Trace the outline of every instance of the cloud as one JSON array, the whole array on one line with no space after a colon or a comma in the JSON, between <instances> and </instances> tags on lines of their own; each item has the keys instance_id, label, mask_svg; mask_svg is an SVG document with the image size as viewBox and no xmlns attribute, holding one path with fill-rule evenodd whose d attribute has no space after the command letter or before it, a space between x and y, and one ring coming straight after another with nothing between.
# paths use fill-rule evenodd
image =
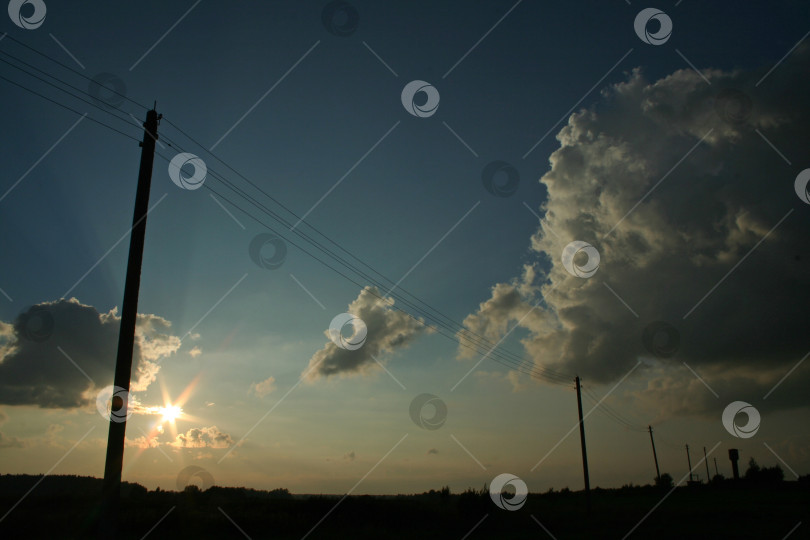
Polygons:
<instances>
[{"instance_id":1,"label":"cloud","mask_svg":"<svg viewBox=\"0 0 810 540\"><path fill-rule=\"evenodd\" d=\"M146 435L137 437L133 439L126 438L126 445L130 447L142 449L156 448L160 446L171 446L177 448L193 448L197 449L206 448L220 449L229 447L233 444L233 440L230 435L219 430L217 426L192 428L186 432L178 434L173 441L159 441L157 436ZM163 434L164 430L159 425L158 434Z\"/></svg>"},{"instance_id":2,"label":"cloud","mask_svg":"<svg viewBox=\"0 0 810 540\"><path fill-rule=\"evenodd\" d=\"M141 449L155 448L160 446L160 442L154 437L150 438L145 436L141 436L134 439L125 438L125 446L130 447Z\"/></svg>"},{"instance_id":3,"label":"cloud","mask_svg":"<svg viewBox=\"0 0 810 540\"><path fill-rule=\"evenodd\" d=\"M487 371L479 369L473 373L473 377L479 381L483 385L491 389L493 385L501 385L508 388L514 393L522 392L531 388L530 383L534 380L527 374L521 372L510 370L505 372L501 370Z\"/></svg>"},{"instance_id":4,"label":"cloud","mask_svg":"<svg viewBox=\"0 0 810 540\"><path fill-rule=\"evenodd\" d=\"M39 438L41 442L54 447L61 448L63 444L64 440L60 434L64 431L65 427L60 424L49 424L43 436Z\"/></svg>"},{"instance_id":5,"label":"cloud","mask_svg":"<svg viewBox=\"0 0 810 540\"><path fill-rule=\"evenodd\" d=\"M17 438L12 436L8 436L0 432L0 448L23 448L26 446L23 441Z\"/></svg>"},{"instance_id":6,"label":"cloud","mask_svg":"<svg viewBox=\"0 0 810 540\"><path fill-rule=\"evenodd\" d=\"M95 399L95 391L108 385L112 380L117 348L120 319L115 308L106 313L100 313L94 307L82 304L74 298L36 304L21 314L10 324L0 321L0 403L10 405L35 405L45 408L72 408L86 405ZM138 314L133 361L132 391L143 391L154 381L160 368L159 362L180 348L180 339L170 333L171 323L158 315Z\"/></svg>"},{"instance_id":7,"label":"cloud","mask_svg":"<svg viewBox=\"0 0 810 540\"><path fill-rule=\"evenodd\" d=\"M24 442L17 438L8 436L1 432L0 433L0 448L21 448L25 446ZM4 424L8 418L4 411L0 410L0 425Z\"/></svg>"},{"instance_id":8,"label":"cloud","mask_svg":"<svg viewBox=\"0 0 810 540\"><path fill-rule=\"evenodd\" d=\"M341 348L331 341L311 357L308 368L304 372L308 380L340 374L364 374L374 369L377 359L406 347L418 336L429 331L423 323L400 311L393 309L394 300L389 298L382 300L380 292L374 287L366 286L349 306L347 312L358 317L365 323L368 332L365 342L359 349L351 350Z\"/></svg>"},{"instance_id":9,"label":"cloud","mask_svg":"<svg viewBox=\"0 0 810 540\"><path fill-rule=\"evenodd\" d=\"M185 434L178 434L174 442L168 444L180 448L227 448L234 443L230 435L220 431L215 425L210 427L194 428L189 429Z\"/></svg>"},{"instance_id":10,"label":"cloud","mask_svg":"<svg viewBox=\"0 0 810 540\"><path fill-rule=\"evenodd\" d=\"M493 285L490 296L464 320L465 327L495 341L516 321L526 330L522 343L536 365L604 383L618 380L641 360L652 356L641 342L644 328L655 320L673 324L680 336L679 348L672 357L657 359L664 372L643 364L636 375L650 378L637 398L676 414L693 414L718 408L717 400L682 364L690 364L723 397L760 399L807 352L806 311L810 303L808 233L810 207L797 198L792 184L802 165L788 166L760 134L764 135L787 159L800 160L810 136L810 75L806 69L810 47L799 47L760 87L755 86L766 70L725 72L705 69L710 86L693 70L681 70L651 83L636 69L622 82L605 89L597 106L573 114L557 136L560 146L550 157L550 170L540 179L549 196L540 209L545 218L528 242L535 259L517 278ZM599 251L601 263L595 275L586 279L572 276L561 263L564 246L575 240L587 241ZM767 401L772 408L806 405L807 372L797 372ZM753 107L748 110L725 101L730 88L749 96ZM469 355L462 347L458 356Z\"/></svg>"},{"instance_id":11,"label":"cloud","mask_svg":"<svg viewBox=\"0 0 810 540\"><path fill-rule=\"evenodd\" d=\"M258 383L253 383L250 387L250 391L254 393L258 397L263 397L274 391L276 389L275 382L275 378L271 376L266 379Z\"/></svg>"},{"instance_id":12,"label":"cloud","mask_svg":"<svg viewBox=\"0 0 810 540\"><path fill-rule=\"evenodd\" d=\"M196 358L202 354L202 350L199 346L194 346L188 353L192 358Z\"/></svg>"}]
</instances>

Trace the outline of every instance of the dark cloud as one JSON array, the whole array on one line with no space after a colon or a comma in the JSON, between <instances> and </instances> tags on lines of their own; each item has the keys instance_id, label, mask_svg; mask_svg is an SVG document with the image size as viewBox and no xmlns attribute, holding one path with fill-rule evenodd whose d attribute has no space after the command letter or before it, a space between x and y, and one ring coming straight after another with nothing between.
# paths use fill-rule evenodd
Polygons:
<instances>
[{"instance_id":1,"label":"dark cloud","mask_svg":"<svg viewBox=\"0 0 810 540\"><path fill-rule=\"evenodd\" d=\"M373 287L365 287L349 306L347 312L360 318L368 328L365 341L360 348L352 350L341 348L331 341L313 355L305 372L307 379L313 380L323 376L366 372L376 365L374 358L381 360L384 356L407 346L418 336L428 331L426 326L403 312L393 309L393 299L381 300L379 291ZM328 330L325 334L329 336Z\"/></svg>"},{"instance_id":2,"label":"dark cloud","mask_svg":"<svg viewBox=\"0 0 810 540\"><path fill-rule=\"evenodd\" d=\"M120 322L116 309L103 314L73 298L38 304L23 312L11 324L0 321L0 404L15 405L35 405L45 408L71 408L86 405L95 399L94 391L112 383ZM159 369L158 362L176 351L180 345L180 338L170 334L170 322L156 315L138 314L133 360L132 391L143 391L155 378Z\"/></svg>"},{"instance_id":3,"label":"dark cloud","mask_svg":"<svg viewBox=\"0 0 810 540\"><path fill-rule=\"evenodd\" d=\"M605 383L619 379L641 360L652 356L643 339L645 326L663 320L677 330L678 346L656 362L670 371L653 370L643 363L637 375L650 378L649 387L638 396L675 414L689 414L717 407L716 399L682 364L689 363L720 395L746 394L760 398L808 352L806 309L810 302L809 270L810 207L795 196L794 179L809 163L802 161L810 135L810 72L806 69L810 47L798 49L757 88L764 71L704 71L711 85L691 69L681 70L652 83L636 70L623 82L607 88L598 106L573 114L557 137L561 146L550 157L551 169L539 180L548 190L544 221L530 243L540 262L519 278L493 286L491 297L464 321L468 328L496 340L541 297L545 304L520 323L529 332L522 344L538 364ZM596 247L602 261L593 278L574 277L562 266L563 247L578 239ZM768 402L776 406L806 405L807 373L798 371ZM788 165L763 137L794 163Z\"/></svg>"}]
</instances>

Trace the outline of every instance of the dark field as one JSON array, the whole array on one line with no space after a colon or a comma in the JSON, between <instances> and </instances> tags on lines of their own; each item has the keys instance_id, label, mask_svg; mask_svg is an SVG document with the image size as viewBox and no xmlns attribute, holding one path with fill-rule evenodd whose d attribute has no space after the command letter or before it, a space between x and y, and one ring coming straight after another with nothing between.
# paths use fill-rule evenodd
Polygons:
<instances>
[{"instance_id":1,"label":"dark field","mask_svg":"<svg viewBox=\"0 0 810 540\"><path fill-rule=\"evenodd\" d=\"M592 491L592 512L586 512L584 492L531 493L522 509L512 512L499 509L483 490L453 494L445 492L385 497L350 496L341 501L341 496L290 495L285 489L271 492L234 488L213 487L203 492L192 485L183 492L149 491L137 484L125 484L121 503L120 526L116 539L208 538L299 539L310 533L306 538L419 539L449 538L564 539L623 538L649 513L628 538L716 538L797 539L810 538L810 485L806 482L783 482L768 486L726 482L710 486L678 487L659 505L670 490L648 486ZM97 515L101 484L97 478L47 477L0 523L0 538L94 538L94 521ZM0 510L4 515L41 477L21 475L0 477Z\"/></svg>"}]
</instances>

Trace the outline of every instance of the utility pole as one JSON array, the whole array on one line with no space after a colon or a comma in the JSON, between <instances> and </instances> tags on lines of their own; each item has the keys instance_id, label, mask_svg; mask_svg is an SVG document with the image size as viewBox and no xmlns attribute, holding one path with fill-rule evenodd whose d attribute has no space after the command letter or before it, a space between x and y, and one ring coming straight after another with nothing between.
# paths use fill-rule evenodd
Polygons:
<instances>
[{"instance_id":1,"label":"utility pole","mask_svg":"<svg viewBox=\"0 0 810 540\"><path fill-rule=\"evenodd\" d=\"M660 473L656 450L654 443L652 427L648 425L648 431L650 436L656 469L657 480L660 482Z\"/></svg>"},{"instance_id":2,"label":"utility pole","mask_svg":"<svg viewBox=\"0 0 810 540\"><path fill-rule=\"evenodd\" d=\"M709 484L711 479L709 469L708 460L706 451L706 447L705 446L703 447L705 466L706 464L707 476L706 483Z\"/></svg>"},{"instance_id":3,"label":"utility pole","mask_svg":"<svg viewBox=\"0 0 810 540\"><path fill-rule=\"evenodd\" d=\"M716 476L719 476L719 472L717 464L717 459L718 458L714 457L714 463L716 472Z\"/></svg>"},{"instance_id":4,"label":"utility pole","mask_svg":"<svg viewBox=\"0 0 810 540\"><path fill-rule=\"evenodd\" d=\"M685 445L687 455L689 470L689 481L691 482L693 479L691 463L691 461L688 444Z\"/></svg>"},{"instance_id":5,"label":"utility pole","mask_svg":"<svg viewBox=\"0 0 810 540\"><path fill-rule=\"evenodd\" d=\"M581 443L581 447L583 466L585 490L586 492L586 504L588 512L590 512L591 505L590 496L590 491L589 474L587 460L587 455L585 437L583 413L582 407L580 378L576 375L575 379L578 405L579 427Z\"/></svg>"},{"instance_id":6,"label":"utility pole","mask_svg":"<svg viewBox=\"0 0 810 540\"><path fill-rule=\"evenodd\" d=\"M126 276L114 378L114 385L129 393L133 355L134 340L147 216L158 124L161 117L154 108L147 113L144 125L144 137L140 145L142 149L131 233L129 255ZM122 471L126 426L127 402L119 396L113 396L111 410L118 417L110 419L102 495L102 500L99 532L100 536L115 537L115 532Z\"/></svg>"}]
</instances>

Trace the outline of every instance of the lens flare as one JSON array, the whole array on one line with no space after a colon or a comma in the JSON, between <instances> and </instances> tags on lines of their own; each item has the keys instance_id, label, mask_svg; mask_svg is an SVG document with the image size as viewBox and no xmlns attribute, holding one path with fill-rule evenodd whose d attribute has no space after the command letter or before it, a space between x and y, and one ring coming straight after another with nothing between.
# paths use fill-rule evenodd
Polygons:
<instances>
[{"instance_id":1,"label":"lens flare","mask_svg":"<svg viewBox=\"0 0 810 540\"><path fill-rule=\"evenodd\" d=\"M182 416L183 412L182 408L177 405L169 405L164 407L160 407L158 411L162 416L161 423L168 422L173 422Z\"/></svg>"}]
</instances>

